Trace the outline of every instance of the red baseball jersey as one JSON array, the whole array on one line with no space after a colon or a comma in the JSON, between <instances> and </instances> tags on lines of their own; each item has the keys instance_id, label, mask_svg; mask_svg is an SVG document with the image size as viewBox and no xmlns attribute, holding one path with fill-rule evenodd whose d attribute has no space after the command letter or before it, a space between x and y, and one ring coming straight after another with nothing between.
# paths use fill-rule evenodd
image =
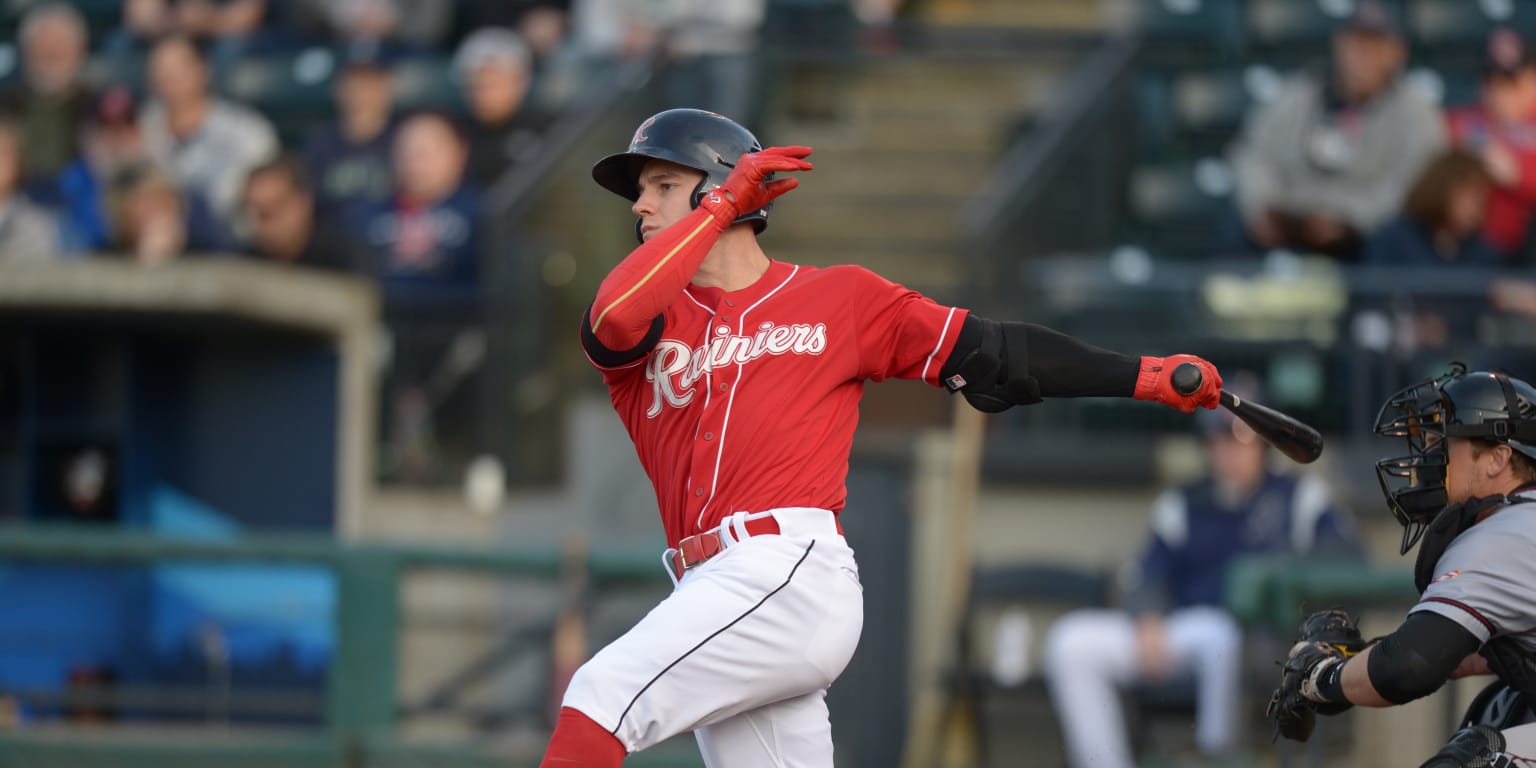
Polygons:
<instances>
[{"instance_id":1,"label":"red baseball jersey","mask_svg":"<svg viewBox=\"0 0 1536 768\"><path fill-rule=\"evenodd\" d=\"M1482 152L1490 141L1499 141L1516 157L1520 167L1519 179L1513 188L1495 184L1489 197L1483 230L1485 239L1495 248L1507 255L1518 253L1527 240L1533 208L1536 204L1536 114L1529 120L1515 124L1501 125L1492 120L1482 107L1474 105L1451 110L1447 113L1447 121L1452 140L1458 145L1475 152Z\"/></svg>"},{"instance_id":2,"label":"red baseball jersey","mask_svg":"<svg viewBox=\"0 0 1536 768\"><path fill-rule=\"evenodd\" d=\"M655 490L669 544L712 527L733 512L799 506L841 510L846 497L845 478L864 380L919 379L939 387L939 371L957 339L966 310L942 305L858 266L841 266L822 269L773 261L758 282L734 292L689 285L663 312L662 337L643 359L610 369L596 363Z\"/></svg>"}]
</instances>

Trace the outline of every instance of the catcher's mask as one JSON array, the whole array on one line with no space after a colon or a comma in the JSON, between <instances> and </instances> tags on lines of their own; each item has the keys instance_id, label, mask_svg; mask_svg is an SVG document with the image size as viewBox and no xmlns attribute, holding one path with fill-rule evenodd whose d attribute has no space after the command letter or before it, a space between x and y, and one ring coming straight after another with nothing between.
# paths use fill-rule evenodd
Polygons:
<instances>
[{"instance_id":1,"label":"catcher's mask","mask_svg":"<svg viewBox=\"0 0 1536 768\"><path fill-rule=\"evenodd\" d=\"M1512 378L1502 371L1467 372L1464 364L1454 362L1446 373L1434 379L1405 388L1391 396L1381 408L1374 429L1378 435L1404 438L1409 454L1377 461L1377 473L1382 492L1397 522L1404 527L1400 553L1405 554L1419 542L1428 523L1449 501L1445 484L1447 463L1446 438L1453 437L1470 438L1506 445L1532 459L1536 459L1536 389L1523 380Z\"/></svg>"}]
</instances>

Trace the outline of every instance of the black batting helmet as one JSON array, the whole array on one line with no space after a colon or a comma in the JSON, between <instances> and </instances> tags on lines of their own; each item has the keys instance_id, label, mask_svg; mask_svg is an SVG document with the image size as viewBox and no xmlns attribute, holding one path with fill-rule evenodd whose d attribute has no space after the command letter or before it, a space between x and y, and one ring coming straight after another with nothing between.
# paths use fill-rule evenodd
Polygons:
<instances>
[{"instance_id":1,"label":"black batting helmet","mask_svg":"<svg viewBox=\"0 0 1536 768\"><path fill-rule=\"evenodd\" d=\"M594 180L604 188L632 201L638 198L638 178L643 165L650 159L666 160L703 172L705 177L692 194L691 205L696 208L705 192L721 186L742 154L762 151L762 146L752 133L732 120L716 113L695 109L680 108L663 111L648 118L636 129L627 151L603 158L591 169ZM734 223L750 222L758 234L766 228L771 203L758 210L740 215Z\"/></svg>"},{"instance_id":2,"label":"black batting helmet","mask_svg":"<svg viewBox=\"0 0 1536 768\"><path fill-rule=\"evenodd\" d=\"M1406 553L1418 540L1426 526L1449 501L1445 485L1447 456L1445 437L1473 438L1506 445L1536 461L1536 387L1501 371L1467 371L1465 366L1457 362L1441 377L1403 389L1386 400L1377 418L1375 432L1381 436L1405 438L1409 449L1409 455L1383 459L1377 463L1379 483L1393 515L1404 528L1401 552Z\"/></svg>"}]
</instances>

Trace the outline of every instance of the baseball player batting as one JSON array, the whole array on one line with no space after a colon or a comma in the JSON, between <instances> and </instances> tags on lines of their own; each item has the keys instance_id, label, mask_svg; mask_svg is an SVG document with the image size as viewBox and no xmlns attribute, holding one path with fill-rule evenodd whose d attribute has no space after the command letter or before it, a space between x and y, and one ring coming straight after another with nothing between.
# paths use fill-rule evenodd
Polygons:
<instances>
[{"instance_id":1,"label":"baseball player batting","mask_svg":"<svg viewBox=\"0 0 1536 768\"><path fill-rule=\"evenodd\" d=\"M812 170L809 147L762 147L749 131L720 114L678 108L650 116L635 132L628 151L603 158L592 170L597 183L632 202L640 245L610 271L581 322L580 343L610 389L611 399L655 488L669 548L662 557L676 588L639 623L580 667L568 687L542 766L618 767L626 755L692 730L708 767L833 766L833 743L824 694L852 657L862 626L862 594L857 565L839 525L851 444L865 382L907 377L960 393L977 409L993 413L1048 397L1113 396L1160 402L1185 412L1217 406L1222 379L1213 365L1194 356L1132 357L1094 347L1038 325L990 320L961 308L944 306L858 266L814 268L771 259L758 244L774 199L796 188L799 179L773 175ZM1172 368L1186 361L1201 367L1204 382L1190 395L1180 395L1170 383Z\"/></svg>"}]
</instances>

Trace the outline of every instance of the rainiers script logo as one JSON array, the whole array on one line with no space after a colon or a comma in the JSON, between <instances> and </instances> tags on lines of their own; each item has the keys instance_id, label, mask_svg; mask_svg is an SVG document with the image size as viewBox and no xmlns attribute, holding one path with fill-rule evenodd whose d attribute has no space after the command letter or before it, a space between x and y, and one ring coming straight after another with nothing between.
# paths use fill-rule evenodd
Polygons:
<instances>
[{"instance_id":1,"label":"rainiers script logo","mask_svg":"<svg viewBox=\"0 0 1536 768\"><path fill-rule=\"evenodd\" d=\"M647 412L648 419L660 414L663 402L677 409L688 405L694 397L693 385L707 373L718 367L749 362L766 355L819 355L827 348L826 328L824 323L782 325L766 322L759 325L755 334L748 336L730 334L726 327L719 326L707 344L692 349L680 341L664 339L650 352L645 373L646 380L652 384L653 401Z\"/></svg>"}]
</instances>

